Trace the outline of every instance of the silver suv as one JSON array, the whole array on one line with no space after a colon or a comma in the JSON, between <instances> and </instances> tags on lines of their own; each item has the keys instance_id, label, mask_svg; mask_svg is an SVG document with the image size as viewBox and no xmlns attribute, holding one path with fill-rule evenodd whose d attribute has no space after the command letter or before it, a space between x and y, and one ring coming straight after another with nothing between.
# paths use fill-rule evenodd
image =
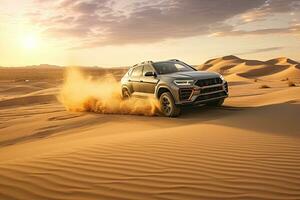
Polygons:
<instances>
[{"instance_id":1,"label":"silver suv","mask_svg":"<svg viewBox=\"0 0 300 200\"><path fill-rule=\"evenodd\" d=\"M182 106L205 104L213 106L219 106L223 104L225 98L228 97L228 84L220 74L214 72L198 71L191 66L179 60L170 60L166 61L156 62L148 61L132 66L121 80L122 88L122 94L123 98L128 98L131 96L140 97L153 96L159 100L161 112L166 116L171 117L175 117L179 115Z\"/></svg>"}]
</instances>

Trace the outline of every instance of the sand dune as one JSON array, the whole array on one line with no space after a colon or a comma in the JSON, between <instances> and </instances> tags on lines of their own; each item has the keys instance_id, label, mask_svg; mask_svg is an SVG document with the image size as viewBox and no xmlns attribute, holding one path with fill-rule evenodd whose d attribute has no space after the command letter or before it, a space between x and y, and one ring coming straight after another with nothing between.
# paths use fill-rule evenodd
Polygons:
<instances>
[{"instance_id":1,"label":"sand dune","mask_svg":"<svg viewBox=\"0 0 300 200\"><path fill-rule=\"evenodd\" d=\"M262 199L295 200L300 198L300 128L299 124L300 102L300 87L289 87L281 78L287 76L298 84L298 65L287 59L277 59L265 62L248 61L232 56L217 59L204 63L208 70L218 70L228 67L226 76L230 81L230 97L221 108L202 107L185 109L180 118L172 119L157 116L113 115L94 113L66 111L64 106L55 98L60 90L62 78L49 79L30 77L29 73L15 69L12 79L0 80L1 97L0 102L0 199L10 200L19 199L29 200L54 199L74 200L125 199L162 199L188 199ZM63 74L63 71L49 71L49 77L55 77L57 73ZM261 84L267 84L272 88L266 89L258 89ZM24 72L30 82L20 81ZM98 75L107 72L92 72ZM118 70L117 77L122 74ZM252 81L256 78L257 82Z\"/></svg>"},{"instance_id":2,"label":"sand dune","mask_svg":"<svg viewBox=\"0 0 300 200\"><path fill-rule=\"evenodd\" d=\"M0 103L0 108L3 107L15 107L22 106L27 105L25 106L36 104L41 104L41 102L46 103L47 103L51 102L56 101L56 97L53 95L38 95L34 96L26 96L9 99L3 100Z\"/></svg>"},{"instance_id":3,"label":"sand dune","mask_svg":"<svg viewBox=\"0 0 300 200\"><path fill-rule=\"evenodd\" d=\"M9 88L8 88L1 90L1 93L12 94L17 94L26 92L30 93L29 92L37 91L41 89L42 88L31 86L30 87L21 85L22 86L16 86Z\"/></svg>"},{"instance_id":4,"label":"sand dune","mask_svg":"<svg viewBox=\"0 0 300 200\"><path fill-rule=\"evenodd\" d=\"M286 57L279 57L281 58L277 58L266 61L266 63L277 65L279 64L280 65L295 65L299 64L299 63L293 60Z\"/></svg>"},{"instance_id":5,"label":"sand dune","mask_svg":"<svg viewBox=\"0 0 300 200\"><path fill-rule=\"evenodd\" d=\"M197 124L167 129L162 131L134 132L118 135L94 138L76 145L65 144L69 149L62 152L50 153L39 157L22 160L6 162L1 165L1 191L3 198L37 199L49 198L54 199L197 199L201 198L210 199L248 199L252 198L259 199L296 199L300 196L299 188L300 180L299 165L299 141L282 136L262 135L252 131L244 131L239 129L216 125L201 125ZM194 130L199 129L203 130L202 134Z\"/></svg>"},{"instance_id":6,"label":"sand dune","mask_svg":"<svg viewBox=\"0 0 300 200\"><path fill-rule=\"evenodd\" d=\"M220 58L213 59L206 62L202 65L199 68L202 70L222 71L225 71L234 67L239 64L244 62L243 60L235 56L229 55L231 56L227 56Z\"/></svg>"},{"instance_id":7,"label":"sand dune","mask_svg":"<svg viewBox=\"0 0 300 200\"><path fill-rule=\"evenodd\" d=\"M215 71L227 76L234 81L240 81L239 77L247 78L252 79L262 78L266 80L292 79L300 80L300 64L294 60L284 57L277 58L266 61L250 60L242 59L235 56L227 56L223 57L210 60L197 68L204 70Z\"/></svg>"},{"instance_id":8,"label":"sand dune","mask_svg":"<svg viewBox=\"0 0 300 200\"><path fill-rule=\"evenodd\" d=\"M297 66L298 65L294 65L292 66L291 66L284 70L278 73L272 74L272 75L268 77L274 79L275 79L275 80L287 78L290 79L300 79L300 69L299 65Z\"/></svg>"}]
</instances>

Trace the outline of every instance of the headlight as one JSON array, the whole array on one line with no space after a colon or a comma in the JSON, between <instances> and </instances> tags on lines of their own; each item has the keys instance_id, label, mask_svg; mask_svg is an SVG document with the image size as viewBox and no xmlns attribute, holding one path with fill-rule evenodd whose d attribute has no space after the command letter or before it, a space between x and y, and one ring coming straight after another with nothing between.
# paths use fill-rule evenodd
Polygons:
<instances>
[{"instance_id":1,"label":"headlight","mask_svg":"<svg viewBox=\"0 0 300 200\"><path fill-rule=\"evenodd\" d=\"M176 85L183 86L189 86L193 85L194 81L195 80L174 80L174 82Z\"/></svg>"},{"instance_id":2,"label":"headlight","mask_svg":"<svg viewBox=\"0 0 300 200\"><path fill-rule=\"evenodd\" d=\"M224 77L221 75L220 74L220 78L224 81L225 81Z\"/></svg>"}]
</instances>

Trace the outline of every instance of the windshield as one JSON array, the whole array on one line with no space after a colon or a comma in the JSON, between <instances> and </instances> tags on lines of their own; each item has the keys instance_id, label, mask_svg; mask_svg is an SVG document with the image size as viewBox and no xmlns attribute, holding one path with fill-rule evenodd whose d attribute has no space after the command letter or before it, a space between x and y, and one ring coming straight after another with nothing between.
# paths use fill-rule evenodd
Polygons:
<instances>
[{"instance_id":1,"label":"windshield","mask_svg":"<svg viewBox=\"0 0 300 200\"><path fill-rule=\"evenodd\" d=\"M168 74L177 72L190 71L194 71L194 69L186 64L182 63L166 62L156 62L158 63L153 63L153 66L158 74Z\"/></svg>"}]
</instances>

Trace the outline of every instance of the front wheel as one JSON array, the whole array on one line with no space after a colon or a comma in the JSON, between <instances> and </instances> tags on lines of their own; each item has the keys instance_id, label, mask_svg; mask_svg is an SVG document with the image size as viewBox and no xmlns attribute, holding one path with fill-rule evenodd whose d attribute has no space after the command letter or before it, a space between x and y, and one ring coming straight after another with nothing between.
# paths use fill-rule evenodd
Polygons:
<instances>
[{"instance_id":1,"label":"front wheel","mask_svg":"<svg viewBox=\"0 0 300 200\"><path fill-rule=\"evenodd\" d=\"M174 99L171 93L170 92L166 92L161 95L159 100L160 102L160 107L163 114L167 117L176 117L180 115L180 111L181 111L179 107L175 105Z\"/></svg>"},{"instance_id":2,"label":"front wheel","mask_svg":"<svg viewBox=\"0 0 300 200\"><path fill-rule=\"evenodd\" d=\"M215 100L207 103L206 105L215 107L219 107L222 106L223 102L224 104L224 99L218 99L220 100Z\"/></svg>"}]
</instances>

